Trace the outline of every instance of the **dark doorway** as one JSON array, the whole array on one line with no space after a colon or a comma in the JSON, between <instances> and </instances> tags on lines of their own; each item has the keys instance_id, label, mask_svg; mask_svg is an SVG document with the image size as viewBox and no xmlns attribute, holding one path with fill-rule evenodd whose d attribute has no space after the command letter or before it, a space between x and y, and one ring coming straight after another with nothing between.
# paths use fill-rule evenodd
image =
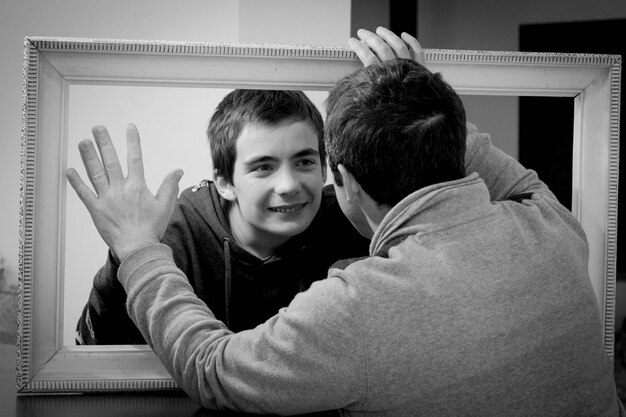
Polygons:
<instances>
[{"instance_id":1,"label":"dark doorway","mask_svg":"<svg viewBox=\"0 0 626 417\"><path fill-rule=\"evenodd\" d=\"M522 164L537 171L541 177L565 206L571 208L571 187L573 120L574 100L570 98L530 97L520 97L519 116L519 159ZM626 56L626 42L622 41L626 28L626 19L520 25L520 51L578 53L611 54ZM620 146L620 159L622 163L620 168L618 222L617 268L618 277L626 275L626 205L626 146ZM620 121L622 132L625 126L623 110ZM620 100L623 104L626 89L622 87Z\"/></svg>"}]
</instances>

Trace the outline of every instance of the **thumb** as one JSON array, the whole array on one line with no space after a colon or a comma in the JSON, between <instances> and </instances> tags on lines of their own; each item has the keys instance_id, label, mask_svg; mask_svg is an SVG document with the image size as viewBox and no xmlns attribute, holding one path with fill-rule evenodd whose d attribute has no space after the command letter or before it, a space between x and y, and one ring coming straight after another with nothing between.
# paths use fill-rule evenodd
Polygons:
<instances>
[{"instance_id":1,"label":"thumb","mask_svg":"<svg viewBox=\"0 0 626 417\"><path fill-rule=\"evenodd\" d=\"M171 204L175 200L178 195L179 191L179 182L182 177L184 173L181 169L176 169L168 174L164 179L156 194L156 199L160 202L166 204Z\"/></svg>"}]
</instances>

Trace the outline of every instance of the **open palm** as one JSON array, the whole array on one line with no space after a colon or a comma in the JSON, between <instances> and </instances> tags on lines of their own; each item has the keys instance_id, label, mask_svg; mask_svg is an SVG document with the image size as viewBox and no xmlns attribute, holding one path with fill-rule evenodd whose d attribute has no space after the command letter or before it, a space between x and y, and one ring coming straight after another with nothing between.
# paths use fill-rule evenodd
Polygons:
<instances>
[{"instance_id":1,"label":"open palm","mask_svg":"<svg viewBox=\"0 0 626 417\"><path fill-rule=\"evenodd\" d=\"M152 194L146 186L139 133L135 125L131 124L126 130L127 146L128 175L124 177L118 157L108 132L104 126L97 126L91 129L101 156L101 160L92 141L87 139L79 142L79 151L95 193L85 183L74 168L67 169L67 178L81 200L88 210L99 233L114 254L122 261L133 250L150 243L159 242L164 233L172 213L178 192L178 183L183 174L182 170L175 170L166 176L156 195Z\"/></svg>"}]
</instances>

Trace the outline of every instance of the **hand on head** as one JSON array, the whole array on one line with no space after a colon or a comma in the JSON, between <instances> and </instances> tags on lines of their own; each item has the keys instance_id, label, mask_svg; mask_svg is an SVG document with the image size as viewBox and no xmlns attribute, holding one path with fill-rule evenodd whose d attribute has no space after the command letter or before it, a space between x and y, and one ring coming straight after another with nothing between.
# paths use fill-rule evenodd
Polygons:
<instances>
[{"instance_id":1,"label":"hand on head","mask_svg":"<svg viewBox=\"0 0 626 417\"><path fill-rule=\"evenodd\" d=\"M423 50L416 38L406 33L402 33L400 37L384 27L378 27L374 33L364 29L360 29L356 32L359 39L351 38L348 41L349 46L357 55L363 64L366 66L397 58L411 59L425 66L425 55Z\"/></svg>"},{"instance_id":2,"label":"hand on head","mask_svg":"<svg viewBox=\"0 0 626 417\"><path fill-rule=\"evenodd\" d=\"M122 260L131 252L146 244L159 242L164 233L172 213L178 192L178 183L183 174L182 170L176 170L167 175L155 196L148 190L145 182L139 134L136 127L132 124L127 127L127 144L128 176L124 177L118 157L108 132L103 126L95 126L92 131L102 159L99 158L92 141L86 139L80 142L79 149L82 160L95 193L83 182L77 171L70 167L67 172L67 179L87 208L101 237L117 257Z\"/></svg>"}]
</instances>

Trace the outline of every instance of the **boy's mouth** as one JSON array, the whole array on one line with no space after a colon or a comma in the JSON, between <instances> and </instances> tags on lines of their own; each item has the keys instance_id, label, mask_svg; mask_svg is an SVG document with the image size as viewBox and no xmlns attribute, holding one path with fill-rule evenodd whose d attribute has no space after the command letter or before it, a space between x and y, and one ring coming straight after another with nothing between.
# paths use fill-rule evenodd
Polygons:
<instances>
[{"instance_id":1,"label":"boy's mouth","mask_svg":"<svg viewBox=\"0 0 626 417\"><path fill-rule=\"evenodd\" d=\"M307 203L297 203L299 204L295 204L285 205L281 206L269 207L269 210L279 213L292 213L297 211L303 208Z\"/></svg>"}]
</instances>

